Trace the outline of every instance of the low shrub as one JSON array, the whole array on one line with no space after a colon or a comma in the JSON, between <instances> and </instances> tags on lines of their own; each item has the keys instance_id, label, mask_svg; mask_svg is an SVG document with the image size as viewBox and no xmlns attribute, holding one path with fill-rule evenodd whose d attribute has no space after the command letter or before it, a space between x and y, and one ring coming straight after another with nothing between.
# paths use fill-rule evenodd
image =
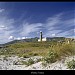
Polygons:
<instances>
[{"instance_id":1,"label":"low shrub","mask_svg":"<svg viewBox=\"0 0 75 75\"><path fill-rule=\"evenodd\" d=\"M34 61L30 58L28 61L28 63L29 65L34 64Z\"/></svg>"},{"instance_id":2,"label":"low shrub","mask_svg":"<svg viewBox=\"0 0 75 75\"><path fill-rule=\"evenodd\" d=\"M75 69L75 60L74 59L68 62L67 63L68 70L69 69Z\"/></svg>"},{"instance_id":3,"label":"low shrub","mask_svg":"<svg viewBox=\"0 0 75 75\"><path fill-rule=\"evenodd\" d=\"M57 53L52 50L50 50L48 54L49 55L45 57L44 60L45 61L48 63L54 63L57 59L58 56Z\"/></svg>"},{"instance_id":4,"label":"low shrub","mask_svg":"<svg viewBox=\"0 0 75 75\"><path fill-rule=\"evenodd\" d=\"M23 54L22 57L24 58L28 58L30 57L26 54Z\"/></svg>"},{"instance_id":5,"label":"low shrub","mask_svg":"<svg viewBox=\"0 0 75 75\"><path fill-rule=\"evenodd\" d=\"M31 58L27 61L22 61L22 63L28 66L34 64L34 62Z\"/></svg>"}]
</instances>

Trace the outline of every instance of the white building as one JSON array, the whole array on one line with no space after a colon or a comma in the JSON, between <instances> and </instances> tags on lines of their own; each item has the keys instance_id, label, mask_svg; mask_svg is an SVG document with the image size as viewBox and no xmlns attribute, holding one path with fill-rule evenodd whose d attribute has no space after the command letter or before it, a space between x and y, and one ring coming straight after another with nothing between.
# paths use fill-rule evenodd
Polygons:
<instances>
[{"instance_id":1,"label":"white building","mask_svg":"<svg viewBox=\"0 0 75 75\"><path fill-rule=\"evenodd\" d=\"M42 37L42 41L47 41L47 40L46 36L45 38L43 38ZM39 43L41 40L39 39L38 40Z\"/></svg>"}]
</instances>

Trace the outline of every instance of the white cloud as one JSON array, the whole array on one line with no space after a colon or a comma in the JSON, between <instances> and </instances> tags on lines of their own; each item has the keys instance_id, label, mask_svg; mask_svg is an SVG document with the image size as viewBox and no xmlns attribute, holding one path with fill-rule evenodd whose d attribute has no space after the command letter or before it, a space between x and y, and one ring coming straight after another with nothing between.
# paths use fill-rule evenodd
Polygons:
<instances>
[{"instance_id":1,"label":"white cloud","mask_svg":"<svg viewBox=\"0 0 75 75\"><path fill-rule=\"evenodd\" d=\"M54 36L54 33L56 37L57 35L61 30L50 30L49 32L48 30L44 36L47 37L51 37L53 33Z\"/></svg>"},{"instance_id":2,"label":"white cloud","mask_svg":"<svg viewBox=\"0 0 75 75\"><path fill-rule=\"evenodd\" d=\"M0 8L0 13L4 11L4 9Z\"/></svg>"},{"instance_id":3,"label":"white cloud","mask_svg":"<svg viewBox=\"0 0 75 75\"><path fill-rule=\"evenodd\" d=\"M8 28L4 26L5 25L0 25L0 30L6 30Z\"/></svg>"},{"instance_id":4,"label":"white cloud","mask_svg":"<svg viewBox=\"0 0 75 75\"><path fill-rule=\"evenodd\" d=\"M69 37L67 36L71 35L73 35L73 33L74 31L69 32L70 30L69 29L75 30L74 29L74 18L72 18L64 20L62 18L63 14L60 15L60 13L58 16L54 16L49 18L46 23L44 27L46 26L46 32L44 36L47 37L45 36L50 36L55 33L56 35L54 36L59 36L57 35L62 36L64 37L65 36ZM67 34L68 34L68 35L67 35Z\"/></svg>"},{"instance_id":5,"label":"white cloud","mask_svg":"<svg viewBox=\"0 0 75 75\"><path fill-rule=\"evenodd\" d=\"M42 24L44 23L37 23L33 24L25 23L23 25L23 27L22 27L20 32L21 36L28 36L30 33L35 32L37 33L38 32L42 29L44 29L41 27L44 27L45 30L43 36L47 37L50 36L57 36L61 34L63 34L60 36L66 36L66 32L67 33L69 34L70 33L66 31L69 31L69 28L74 26L74 19L73 18L64 20L62 19L63 13L59 13L61 14L58 14L54 16L47 19L46 23ZM71 29L73 29L72 27ZM64 33L64 31L65 31L65 32Z\"/></svg>"},{"instance_id":6,"label":"white cloud","mask_svg":"<svg viewBox=\"0 0 75 75\"><path fill-rule=\"evenodd\" d=\"M21 38L19 37L17 38L15 39L17 40L21 40Z\"/></svg>"},{"instance_id":7,"label":"white cloud","mask_svg":"<svg viewBox=\"0 0 75 75\"><path fill-rule=\"evenodd\" d=\"M10 16L3 15L1 16L0 17L0 43L5 43L10 41L10 39L8 39L14 32L14 25L13 27L14 20L9 18L8 17Z\"/></svg>"},{"instance_id":8,"label":"white cloud","mask_svg":"<svg viewBox=\"0 0 75 75\"><path fill-rule=\"evenodd\" d=\"M26 39L26 37L22 37L22 39Z\"/></svg>"},{"instance_id":9,"label":"white cloud","mask_svg":"<svg viewBox=\"0 0 75 75\"><path fill-rule=\"evenodd\" d=\"M54 37L55 35L53 32L52 36Z\"/></svg>"},{"instance_id":10,"label":"white cloud","mask_svg":"<svg viewBox=\"0 0 75 75\"><path fill-rule=\"evenodd\" d=\"M58 34L58 36L63 36L68 37L73 37L74 35L74 29L69 29L71 30L67 30L63 32ZM67 35L68 35L69 36L67 36Z\"/></svg>"},{"instance_id":11,"label":"white cloud","mask_svg":"<svg viewBox=\"0 0 75 75\"><path fill-rule=\"evenodd\" d=\"M74 28L74 32L75 34L75 30Z\"/></svg>"},{"instance_id":12,"label":"white cloud","mask_svg":"<svg viewBox=\"0 0 75 75\"><path fill-rule=\"evenodd\" d=\"M23 36L28 36L30 33L40 31L40 26L42 26L42 24L41 23L37 23L33 24L25 23L24 25L23 23L23 28L21 30L20 34Z\"/></svg>"},{"instance_id":13,"label":"white cloud","mask_svg":"<svg viewBox=\"0 0 75 75\"><path fill-rule=\"evenodd\" d=\"M14 36L11 36L7 39L11 40L14 40Z\"/></svg>"},{"instance_id":14,"label":"white cloud","mask_svg":"<svg viewBox=\"0 0 75 75\"><path fill-rule=\"evenodd\" d=\"M27 37L23 37L21 36L25 36L29 37L30 35L34 35L34 33L38 34L36 33L40 31L40 30L44 30L43 36L45 37L58 36L65 36L70 35L71 37L74 31L75 33L75 29L73 28L74 24L74 19L73 18L69 19L67 19L63 20L62 17L63 14L58 14L54 16L47 19L47 20L44 24L42 23L33 23L31 24L27 22L26 23L22 21L22 25L18 28L17 26L18 29L16 29L16 26L15 28L13 23L15 22L14 19L10 19L6 16L0 16L0 43L4 43L10 41L12 38L13 40L14 33L15 34L16 34L16 36L17 37L17 35L18 35L19 35L18 38L17 38L14 37L14 39L21 40L19 39L24 39ZM71 29L69 28L72 27ZM11 36L12 34L13 36ZM19 33L17 34L16 33ZM23 38L20 38L21 37Z\"/></svg>"},{"instance_id":15,"label":"white cloud","mask_svg":"<svg viewBox=\"0 0 75 75\"><path fill-rule=\"evenodd\" d=\"M61 19L62 13L55 15L49 18L48 19L46 23L46 26L49 27L56 25L60 22L61 22Z\"/></svg>"}]
</instances>

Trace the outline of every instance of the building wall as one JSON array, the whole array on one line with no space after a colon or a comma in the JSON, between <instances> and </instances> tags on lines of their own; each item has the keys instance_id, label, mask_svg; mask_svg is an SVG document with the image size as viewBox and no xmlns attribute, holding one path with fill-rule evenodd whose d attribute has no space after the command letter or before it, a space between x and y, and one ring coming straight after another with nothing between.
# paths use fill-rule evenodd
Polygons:
<instances>
[{"instance_id":1,"label":"building wall","mask_svg":"<svg viewBox=\"0 0 75 75\"><path fill-rule=\"evenodd\" d=\"M42 38L42 40L43 41L47 41L47 39L46 38ZM39 43L41 40L39 39L38 40Z\"/></svg>"}]
</instances>

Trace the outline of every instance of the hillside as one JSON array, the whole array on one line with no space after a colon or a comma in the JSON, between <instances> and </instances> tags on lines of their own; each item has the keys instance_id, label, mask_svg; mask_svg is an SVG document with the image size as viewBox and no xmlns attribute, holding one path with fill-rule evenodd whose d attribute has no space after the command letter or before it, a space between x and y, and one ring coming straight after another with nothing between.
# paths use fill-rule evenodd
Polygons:
<instances>
[{"instance_id":1,"label":"hillside","mask_svg":"<svg viewBox=\"0 0 75 75\"><path fill-rule=\"evenodd\" d=\"M1 56L0 61L0 63L3 64L3 63L7 66L2 66L1 64L3 70L4 69L15 69L13 70L18 69L22 69L20 70L27 69L55 69L53 68L57 69L61 69L59 67L61 66L56 64L62 64L62 68L62 69L66 69L64 65L65 63L63 65L61 62L62 60L71 56L71 57L75 55L75 41L70 38L62 39L64 38L60 39L62 38L55 38L57 39L53 38L49 38L51 39L50 41L42 42L33 41L29 42L30 41L15 40L9 43L2 45L1 45L2 47L0 49L0 58ZM70 40L68 44L67 40ZM55 68L55 64L57 67L58 68ZM6 63L10 64L8 65L8 67ZM48 67L49 65L53 67ZM40 66L40 67L38 66L39 64ZM32 60L31 58L32 56ZM73 62L72 64L74 64ZM43 68L42 66L43 64ZM7 68L4 68L5 67ZM34 67L36 68L33 68Z\"/></svg>"},{"instance_id":2,"label":"hillside","mask_svg":"<svg viewBox=\"0 0 75 75\"><path fill-rule=\"evenodd\" d=\"M8 42L4 44L0 44L1 45L5 45L17 43L21 42L19 43L24 42L37 42L39 38L37 37L33 38L27 38L27 39L15 40ZM52 41L64 41L65 39L65 37L45 37L47 38L47 42Z\"/></svg>"},{"instance_id":3,"label":"hillside","mask_svg":"<svg viewBox=\"0 0 75 75\"><path fill-rule=\"evenodd\" d=\"M27 39L27 41L25 40L26 41L22 40L15 40L7 43L3 45L5 47L1 48L0 47L0 52L1 56L3 54L12 55L10 54L15 54L21 56L25 55L26 56L32 56L37 55L46 56L50 49L54 50L53 49L57 52L58 51L59 51L58 54L61 50L61 48L66 50L67 46L69 49L69 47L73 49L74 49L74 47L75 43L72 39L69 44L68 44L66 40L68 40L68 39L67 37L65 41L65 38L61 37L55 37L53 38L49 38L52 40L44 42L39 42L35 41L37 40L37 38L33 39ZM34 41L29 41L32 40Z\"/></svg>"}]
</instances>

